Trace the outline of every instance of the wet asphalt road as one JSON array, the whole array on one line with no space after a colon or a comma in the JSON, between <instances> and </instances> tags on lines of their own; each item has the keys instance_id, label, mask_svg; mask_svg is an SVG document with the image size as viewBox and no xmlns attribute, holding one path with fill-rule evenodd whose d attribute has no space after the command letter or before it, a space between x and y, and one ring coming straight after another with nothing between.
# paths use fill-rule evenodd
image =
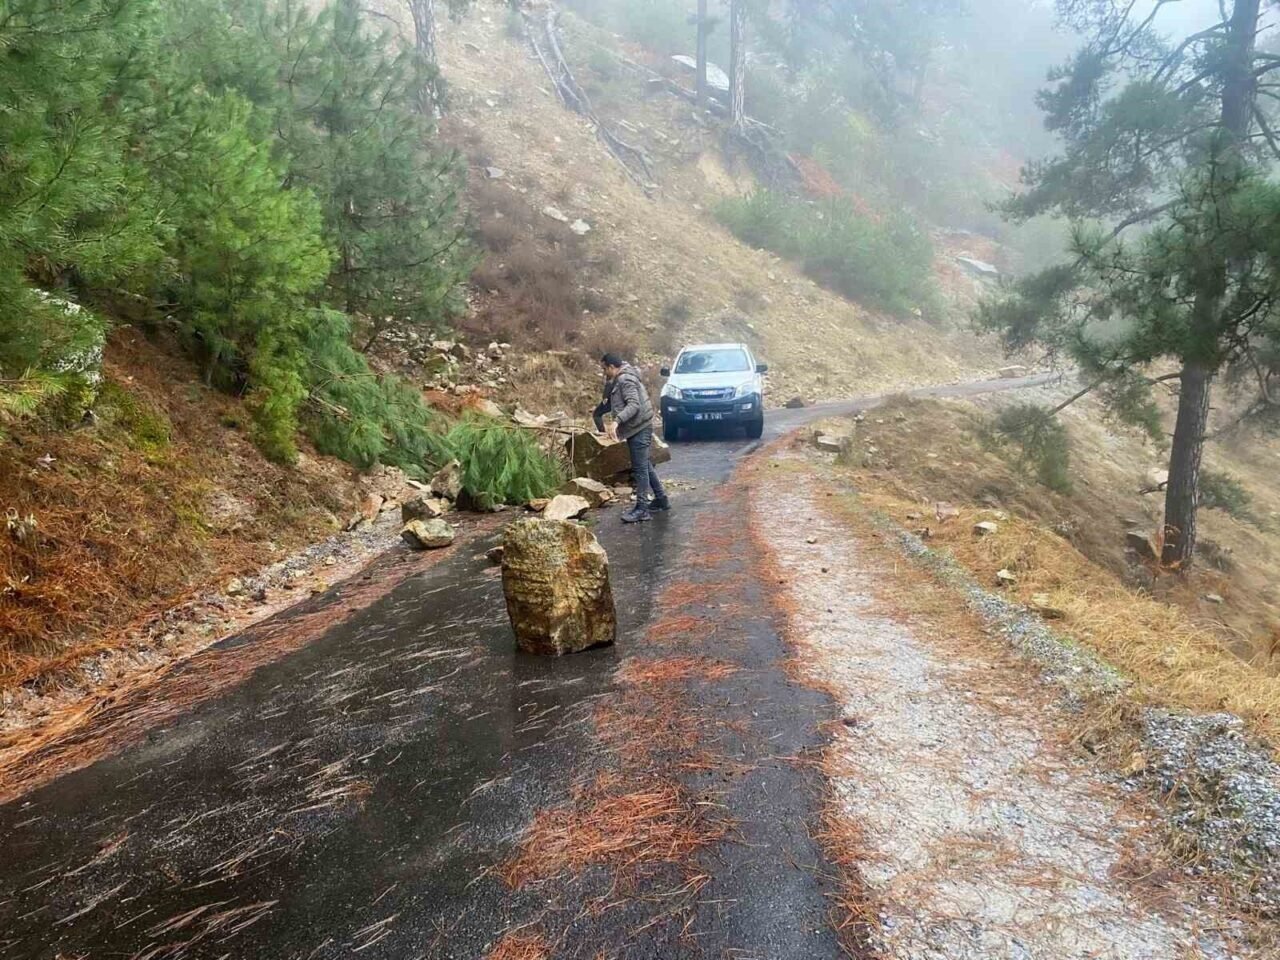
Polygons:
<instances>
[{"instance_id":1,"label":"wet asphalt road","mask_svg":"<svg viewBox=\"0 0 1280 960\"><path fill-rule=\"evenodd\" d=\"M753 443L734 438L678 444L663 475L682 481L672 514L632 530L617 524L617 510L599 514L597 533L609 553L621 635L618 647L554 661L515 654L498 580L478 544L403 582L380 601L340 622L304 648L260 669L230 693L155 729L144 742L0 807L0 958L66 958L478 958L508 929L555 909L566 914L572 954L638 957L752 956L776 960L840 955L824 920L829 891L808 834L817 799L811 775L782 763L731 786L727 797L746 826L704 859L714 879L703 897L711 904L677 943L662 926L635 937L647 909L619 910L610 918L575 917L572 901L608 880L588 875L577 888L514 893L486 871L504 859L535 811L558 803L598 749L590 733L588 710L613 687L613 671L648 622L656 591L687 574L681 564L697 522L737 523L742 514L713 495ZM795 754L815 744L826 707L819 696L789 684L776 668L784 651L773 624L757 616L741 626L758 669L729 706L768 730L778 753ZM870 402L772 413L765 441L820 415L853 412ZM942 389L945 393L970 393L1042 383L1039 378Z\"/></svg>"}]
</instances>

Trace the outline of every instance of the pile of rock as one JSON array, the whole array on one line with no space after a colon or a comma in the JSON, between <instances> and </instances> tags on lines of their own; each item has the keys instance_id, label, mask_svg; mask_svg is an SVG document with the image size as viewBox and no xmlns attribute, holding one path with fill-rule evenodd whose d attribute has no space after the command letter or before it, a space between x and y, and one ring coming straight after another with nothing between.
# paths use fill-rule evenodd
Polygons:
<instances>
[{"instance_id":1,"label":"pile of rock","mask_svg":"<svg viewBox=\"0 0 1280 960\"><path fill-rule=\"evenodd\" d=\"M474 349L461 342L445 340L421 341L413 331L408 331L407 354L409 361L423 368L425 386L461 396L499 388L508 384L512 373L508 355L511 350L510 343L492 342L484 349Z\"/></svg>"},{"instance_id":2,"label":"pile of rock","mask_svg":"<svg viewBox=\"0 0 1280 960\"><path fill-rule=\"evenodd\" d=\"M436 549L452 545L456 530L443 518L453 510L464 493L461 464L455 460L443 466L423 488L404 502L401 508L401 518L404 524L400 535L414 549Z\"/></svg>"}]
</instances>

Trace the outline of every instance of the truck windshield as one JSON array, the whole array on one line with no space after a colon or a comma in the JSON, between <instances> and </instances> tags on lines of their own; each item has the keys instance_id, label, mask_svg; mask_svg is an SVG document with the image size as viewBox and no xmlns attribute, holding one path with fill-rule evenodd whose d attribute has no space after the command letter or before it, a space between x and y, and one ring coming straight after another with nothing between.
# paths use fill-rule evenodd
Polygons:
<instances>
[{"instance_id":1,"label":"truck windshield","mask_svg":"<svg viewBox=\"0 0 1280 960\"><path fill-rule=\"evenodd\" d=\"M713 373L726 373L745 372L750 370L750 363L744 350L732 348L723 349L703 350L687 352L681 355L674 372L678 374Z\"/></svg>"}]
</instances>

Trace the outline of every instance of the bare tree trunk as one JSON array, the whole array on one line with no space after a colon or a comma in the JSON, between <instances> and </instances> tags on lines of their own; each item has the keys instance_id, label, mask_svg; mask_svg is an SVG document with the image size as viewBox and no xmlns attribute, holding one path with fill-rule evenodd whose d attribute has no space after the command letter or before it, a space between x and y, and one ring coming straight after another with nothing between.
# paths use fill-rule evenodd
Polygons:
<instances>
[{"instance_id":1,"label":"bare tree trunk","mask_svg":"<svg viewBox=\"0 0 1280 960\"><path fill-rule=\"evenodd\" d=\"M1169 466L1169 481L1166 494L1162 563L1182 569L1191 563L1195 553L1200 476L1203 448L1206 439L1212 381L1217 366L1207 356L1188 357L1183 367L1178 411ZM1250 134L1256 97L1256 81L1253 71L1261 0L1236 0L1229 24L1224 53L1221 117L1222 125L1219 159L1224 176L1232 179L1239 150ZM1193 321L1199 344L1217 343L1231 262L1223 262L1197 293Z\"/></svg>"},{"instance_id":2,"label":"bare tree trunk","mask_svg":"<svg viewBox=\"0 0 1280 960\"><path fill-rule=\"evenodd\" d=\"M433 70L438 71L438 61L435 0L406 0L414 22L415 34L415 46L422 59L429 64ZM425 85L420 95L420 108L436 117L440 115L441 109L438 73L435 73Z\"/></svg>"},{"instance_id":3,"label":"bare tree trunk","mask_svg":"<svg viewBox=\"0 0 1280 960\"><path fill-rule=\"evenodd\" d=\"M704 105L707 100L707 53L708 31L708 0L698 0L697 13L696 66L696 101L699 106Z\"/></svg>"},{"instance_id":4,"label":"bare tree trunk","mask_svg":"<svg viewBox=\"0 0 1280 960\"><path fill-rule=\"evenodd\" d=\"M1207 430L1213 372L1207 365L1190 363L1183 367L1177 418L1169 466L1169 480L1166 490L1162 561L1166 566L1181 567L1191 562L1196 544L1199 486L1204 440Z\"/></svg>"},{"instance_id":5,"label":"bare tree trunk","mask_svg":"<svg viewBox=\"0 0 1280 960\"><path fill-rule=\"evenodd\" d=\"M730 57L731 61L730 81L730 114L732 127L736 130L741 130L744 125L745 117L746 43L746 30L747 8L746 0L732 0L731 11Z\"/></svg>"}]
</instances>

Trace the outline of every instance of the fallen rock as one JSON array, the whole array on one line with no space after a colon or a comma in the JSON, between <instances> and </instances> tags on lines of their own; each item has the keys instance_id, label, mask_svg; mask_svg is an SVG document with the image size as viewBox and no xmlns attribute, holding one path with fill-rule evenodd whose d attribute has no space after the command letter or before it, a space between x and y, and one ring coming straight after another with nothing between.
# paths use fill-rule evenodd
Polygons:
<instances>
[{"instance_id":1,"label":"fallen rock","mask_svg":"<svg viewBox=\"0 0 1280 960\"><path fill-rule=\"evenodd\" d=\"M410 520L403 528L401 535L405 542L415 549L437 549L451 545L455 537L455 529L442 519L432 519L430 520Z\"/></svg>"},{"instance_id":2,"label":"fallen rock","mask_svg":"<svg viewBox=\"0 0 1280 960\"><path fill-rule=\"evenodd\" d=\"M604 435L586 432L572 434L565 442L565 450L572 464L575 475L605 482L630 471L630 454L626 443L610 439ZM656 436L650 452L651 462L657 466L671 459L670 448Z\"/></svg>"},{"instance_id":3,"label":"fallen rock","mask_svg":"<svg viewBox=\"0 0 1280 960\"><path fill-rule=\"evenodd\" d=\"M616 642L616 614L610 585L607 554L587 528L567 521L532 518L516 521L507 527L503 545L502 580L509 615L519 649L529 653L558 656Z\"/></svg>"},{"instance_id":4,"label":"fallen rock","mask_svg":"<svg viewBox=\"0 0 1280 960\"><path fill-rule=\"evenodd\" d=\"M808 406L806 401L803 397L797 396L788 400L784 405L786 409L802 409Z\"/></svg>"},{"instance_id":5,"label":"fallen rock","mask_svg":"<svg viewBox=\"0 0 1280 960\"><path fill-rule=\"evenodd\" d=\"M429 485L431 492L440 497L456 501L461 493L463 485L461 464L454 459L441 468L432 478Z\"/></svg>"},{"instance_id":6,"label":"fallen rock","mask_svg":"<svg viewBox=\"0 0 1280 960\"><path fill-rule=\"evenodd\" d=\"M1031 596L1029 605L1032 610L1047 619L1062 619L1066 616L1065 611L1053 606L1051 595L1043 593L1038 593Z\"/></svg>"},{"instance_id":7,"label":"fallen rock","mask_svg":"<svg viewBox=\"0 0 1280 960\"><path fill-rule=\"evenodd\" d=\"M570 224L569 229L575 234L579 236L584 236L591 231L591 227L588 223L581 219L577 219Z\"/></svg>"},{"instance_id":8,"label":"fallen rock","mask_svg":"<svg viewBox=\"0 0 1280 960\"><path fill-rule=\"evenodd\" d=\"M816 434L813 439L813 446L820 451L828 453L840 453L843 446L839 438L823 434Z\"/></svg>"},{"instance_id":9,"label":"fallen rock","mask_svg":"<svg viewBox=\"0 0 1280 960\"><path fill-rule=\"evenodd\" d=\"M391 500L398 501L404 499L404 494L408 486L408 476L400 469L394 466L380 465L360 477L360 483L368 493L376 494L383 497L384 501Z\"/></svg>"},{"instance_id":10,"label":"fallen rock","mask_svg":"<svg viewBox=\"0 0 1280 960\"><path fill-rule=\"evenodd\" d=\"M401 507L401 516L403 521L437 519L444 516L451 508L450 502L442 498L437 498L419 494L405 502Z\"/></svg>"},{"instance_id":11,"label":"fallen rock","mask_svg":"<svg viewBox=\"0 0 1280 960\"><path fill-rule=\"evenodd\" d=\"M1139 531L1128 531L1126 535L1126 546L1144 560L1155 560L1157 555L1155 548L1151 540L1146 534Z\"/></svg>"},{"instance_id":12,"label":"fallen rock","mask_svg":"<svg viewBox=\"0 0 1280 960\"><path fill-rule=\"evenodd\" d=\"M941 501L935 503L934 510L936 519L941 523L958 517L960 513L959 509L949 502Z\"/></svg>"},{"instance_id":13,"label":"fallen rock","mask_svg":"<svg viewBox=\"0 0 1280 960\"><path fill-rule=\"evenodd\" d=\"M602 507L616 499L612 489L599 481L586 477L579 477L571 480L561 488L560 493L583 498L593 507Z\"/></svg>"},{"instance_id":14,"label":"fallen rock","mask_svg":"<svg viewBox=\"0 0 1280 960\"><path fill-rule=\"evenodd\" d=\"M565 213L554 206L548 205L542 209L543 215L560 223L569 223L569 218Z\"/></svg>"},{"instance_id":15,"label":"fallen rock","mask_svg":"<svg viewBox=\"0 0 1280 960\"><path fill-rule=\"evenodd\" d=\"M498 404L492 400L487 398L482 398L474 403L471 408L482 415L494 418L505 418L506 414Z\"/></svg>"},{"instance_id":16,"label":"fallen rock","mask_svg":"<svg viewBox=\"0 0 1280 960\"><path fill-rule=\"evenodd\" d=\"M245 582L238 578L233 578L224 586L224 593L228 596L239 596L245 593L246 587Z\"/></svg>"},{"instance_id":17,"label":"fallen rock","mask_svg":"<svg viewBox=\"0 0 1280 960\"><path fill-rule=\"evenodd\" d=\"M1017 578L1015 574L1006 568L998 571L996 575L997 584L1002 587L1006 587L1011 586L1017 583Z\"/></svg>"},{"instance_id":18,"label":"fallen rock","mask_svg":"<svg viewBox=\"0 0 1280 960\"><path fill-rule=\"evenodd\" d=\"M581 496L559 494L552 498L542 512L543 519L566 521L580 517L590 509L590 502Z\"/></svg>"},{"instance_id":19,"label":"fallen rock","mask_svg":"<svg viewBox=\"0 0 1280 960\"><path fill-rule=\"evenodd\" d=\"M377 493L367 493L363 499L360 508L360 514L362 518L371 522L379 515L386 500L383 496Z\"/></svg>"},{"instance_id":20,"label":"fallen rock","mask_svg":"<svg viewBox=\"0 0 1280 960\"><path fill-rule=\"evenodd\" d=\"M499 180L505 178L505 171L501 168L490 166L484 168L484 172L487 179L492 180Z\"/></svg>"},{"instance_id":21,"label":"fallen rock","mask_svg":"<svg viewBox=\"0 0 1280 960\"><path fill-rule=\"evenodd\" d=\"M1020 365L1011 365L999 369L999 377L1002 379L1018 379L1027 376L1029 371L1027 367Z\"/></svg>"},{"instance_id":22,"label":"fallen rock","mask_svg":"<svg viewBox=\"0 0 1280 960\"><path fill-rule=\"evenodd\" d=\"M486 559L492 564L499 565L503 562L505 551L504 546L501 545L488 549L485 554Z\"/></svg>"},{"instance_id":23,"label":"fallen rock","mask_svg":"<svg viewBox=\"0 0 1280 960\"><path fill-rule=\"evenodd\" d=\"M1208 602L1215 605L1221 605L1225 603L1224 599L1220 594L1212 593L1204 595L1203 599Z\"/></svg>"},{"instance_id":24,"label":"fallen rock","mask_svg":"<svg viewBox=\"0 0 1280 960\"><path fill-rule=\"evenodd\" d=\"M526 505L527 509L533 512L543 512L550 503L550 498L533 498Z\"/></svg>"},{"instance_id":25,"label":"fallen rock","mask_svg":"<svg viewBox=\"0 0 1280 960\"><path fill-rule=\"evenodd\" d=\"M975 524L973 528L974 533L979 536L985 536L995 534L999 529L998 524L992 521L983 521Z\"/></svg>"}]
</instances>

